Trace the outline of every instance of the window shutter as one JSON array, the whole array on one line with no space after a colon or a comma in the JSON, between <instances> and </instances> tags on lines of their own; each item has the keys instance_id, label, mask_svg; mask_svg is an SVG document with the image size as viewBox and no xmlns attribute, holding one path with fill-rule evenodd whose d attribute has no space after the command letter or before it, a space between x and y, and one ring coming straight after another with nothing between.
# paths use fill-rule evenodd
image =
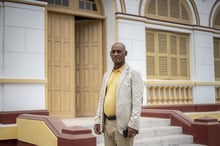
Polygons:
<instances>
[{"instance_id":1,"label":"window shutter","mask_svg":"<svg viewBox=\"0 0 220 146\"><path fill-rule=\"evenodd\" d=\"M180 37L180 41L179 42L180 46L178 47L180 48L179 51L180 49L179 55L184 55L184 56L188 53L186 52L187 50L186 46L187 46L186 38L184 37Z\"/></svg>"},{"instance_id":2,"label":"window shutter","mask_svg":"<svg viewBox=\"0 0 220 146\"><path fill-rule=\"evenodd\" d=\"M168 32L152 30L148 30L146 34L147 36L147 77L150 79L182 79L186 80L189 79L189 50L188 52L189 46L189 36L185 34L180 34Z\"/></svg>"},{"instance_id":3,"label":"window shutter","mask_svg":"<svg viewBox=\"0 0 220 146\"><path fill-rule=\"evenodd\" d=\"M216 60L215 63L215 76L216 80L220 80L220 60Z\"/></svg>"},{"instance_id":4,"label":"window shutter","mask_svg":"<svg viewBox=\"0 0 220 146\"><path fill-rule=\"evenodd\" d=\"M188 11L187 10L183 3L181 3L181 9L182 19L186 20L190 20L189 17Z\"/></svg>"},{"instance_id":5,"label":"window shutter","mask_svg":"<svg viewBox=\"0 0 220 146\"><path fill-rule=\"evenodd\" d=\"M175 57L171 57L171 76L176 77L178 76L178 69L177 58Z\"/></svg>"},{"instance_id":6,"label":"window shutter","mask_svg":"<svg viewBox=\"0 0 220 146\"><path fill-rule=\"evenodd\" d=\"M180 58L180 66L179 64L180 70L180 78L186 78L187 76L187 71L188 73L187 68L187 59L185 58Z\"/></svg>"},{"instance_id":7,"label":"window shutter","mask_svg":"<svg viewBox=\"0 0 220 146\"><path fill-rule=\"evenodd\" d=\"M154 43L155 45L154 40L154 33L153 32L149 32L148 34L147 32L147 52L150 53L155 53L155 46Z\"/></svg>"},{"instance_id":8,"label":"window shutter","mask_svg":"<svg viewBox=\"0 0 220 146\"><path fill-rule=\"evenodd\" d=\"M145 9L145 15L150 18L166 21L176 22L181 23L188 24L192 24L191 18L192 20L192 14L186 0L148 0L148 2Z\"/></svg>"},{"instance_id":9,"label":"window shutter","mask_svg":"<svg viewBox=\"0 0 220 146\"><path fill-rule=\"evenodd\" d=\"M168 0L158 0L158 15L163 16L169 17L168 16Z\"/></svg>"},{"instance_id":10,"label":"window shutter","mask_svg":"<svg viewBox=\"0 0 220 146\"><path fill-rule=\"evenodd\" d=\"M170 38L170 53L173 55L177 55L177 37L173 35L171 35Z\"/></svg>"},{"instance_id":11,"label":"window shutter","mask_svg":"<svg viewBox=\"0 0 220 146\"><path fill-rule=\"evenodd\" d=\"M167 57L161 56L159 58L159 75L161 78L165 78L163 77L167 78L168 76L168 61Z\"/></svg>"},{"instance_id":12,"label":"window shutter","mask_svg":"<svg viewBox=\"0 0 220 146\"><path fill-rule=\"evenodd\" d=\"M179 64L179 68L180 68L179 72L180 74L180 78L185 79L187 78L188 74L187 75L188 71L188 57L187 53L188 55L187 51L188 45L187 39L188 40L186 36L180 36L179 39L179 59L180 57L179 62L180 60Z\"/></svg>"},{"instance_id":13,"label":"window shutter","mask_svg":"<svg viewBox=\"0 0 220 146\"><path fill-rule=\"evenodd\" d=\"M168 56L167 47L168 40L167 37L167 33L158 33L158 47L159 63L159 76L162 78L166 77L167 79L168 75L168 58L167 54Z\"/></svg>"},{"instance_id":14,"label":"window shutter","mask_svg":"<svg viewBox=\"0 0 220 146\"><path fill-rule=\"evenodd\" d=\"M180 11L179 0L170 0L170 16L174 18L180 18Z\"/></svg>"},{"instance_id":15,"label":"window shutter","mask_svg":"<svg viewBox=\"0 0 220 146\"><path fill-rule=\"evenodd\" d=\"M156 69L155 58L155 33L153 32L147 32L146 37L147 35L147 74L148 78L154 78L156 75L156 71L155 67Z\"/></svg>"},{"instance_id":16,"label":"window shutter","mask_svg":"<svg viewBox=\"0 0 220 146\"><path fill-rule=\"evenodd\" d=\"M171 76L174 77L174 78L178 76L178 65L177 50L177 36L173 34L171 34L170 37L170 58L171 56L170 62Z\"/></svg>"},{"instance_id":17,"label":"window shutter","mask_svg":"<svg viewBox=\"0 0 220 146\"><path fill-rule=\"evenodd\" d=\"M156 14L156 0L151 0L153 1L150 1L148 12L148 13L152 14Z\"/></svg>"},{"instance_id":18,"label":"window shutter","mask_svg":"<svg viewBox=\"0 0 220 146\"><path fill-rule=\"evenodd\" d=\"M158 34L158 38L159 42L158 41L159 45L159 53L167 53L167 35L165 34Z\"/></svg>"},{"instance_id":19,"label":"window shutter","mask_svg":"<svg viewBox=\"0 0 220 146\"><path fill-rule=\"evenodd\" d=\"M220 79L220 39L214 39L214 60L215 74L215 79L219 81Z\"/></svg>"},{"instance_id":20,"label":"window shutter","mask_svg":"<svg viewBox=\"0 0 220 146\"><path fill-rule=\"evenodd\" d=\"M153 56L147 56L147 72L148 78L149 78L153 77L151 78L155 77L156 73L155 72L155 66L156 68L155 61L155 57Z\"/></svg>"},{"instance_id":21,"label":"window shutter","mask_svg":"<svg viewBox=\"0 0 220 146\"><path fill-rule=\"evenodd\" d=\"M216 16L215 20L214 24L215 22L215 25L219 25L220 27L220 11Z\"/></svg>"}]
</instances>

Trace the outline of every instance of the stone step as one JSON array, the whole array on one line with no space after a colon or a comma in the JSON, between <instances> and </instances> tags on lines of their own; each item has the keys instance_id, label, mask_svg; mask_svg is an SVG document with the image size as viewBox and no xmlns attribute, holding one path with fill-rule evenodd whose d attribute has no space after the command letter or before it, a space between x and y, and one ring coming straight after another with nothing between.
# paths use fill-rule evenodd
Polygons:
<instances>
[{"instance_id":1,"label":"stone step","mask_svg":"<svg viewBox=\"0 0 220 146\"><path fill-rule=\"evenodd\" d=\"M193 137L189 135L179 134L177 135L156 137L150 138L135 139L134 144L134 146L205 146L203 145L197 144L193 144ZM104 143L98 143L97 146L104 146Z\"/></svg>"},{"instance_id":2,"label":"stone step","mask_svg":"<svg viewBox=\"0 0 220 146\"><path fill-rule=\"evenodd\" d=\"M205 145L193 144L193 137L189 135L182 134L182 127L174 126L170 126L170 119L161 118L141 117L140 122L140 133L135 137L135 141L134 146L203 146ZM91 118L83 118L63 120L64 124L69 127L78 125L87 128L92 129L93 133L96 137L97 142L97 146L104 146L104 137L102 133L102 135L98 135L94 134L93 127L93 118L89 117Z\"/></svg>"},{"instance_id":3,"label":"stone step","mask_svg":"<svg viewBox=\"0 0 220 146\"><path fill-rule=\"evenodd\" d=\"M181 144L189 144L193 143L193 137L190 135L181 134L178 134L174 135L170 135L157 137L149 138L143 138L135 141L135 146L179 146Z\"/></svg>"},{"instance_id":4,"label":"stone step","mask_svg":"<svg viewBox=\"0 0 220 146\"><path fill-rule=\"evenodd\" d=\"M140 129L140 133L134 138L136 139L145 138L149 138L153 137L162 136L170 135L181 134L182 132L182 128L177 126L162 126L164 127L160 127L146 128L142 128Z\"/></svg>"},{"instance_id":5,"label":"stone step","mask_svg":"<svg viewBox=\"0 0 220 146\"><path fill-rule=\"evenodd\" d=\"M145 117L141 117L140 120L140 128L146 128L161 127L170 125L170 119L160 118L153 118Z\"/></svg>"},{"instance_id":6,"label":"stone step","mask_svg":"<svg viewBox=\"0 0 220 146\"><path fill-rule=\"evenodd\" d=\"M177 146L205 146L207 145L197 144L181 144L179 145Z\"/></svg>"}]
</instances>

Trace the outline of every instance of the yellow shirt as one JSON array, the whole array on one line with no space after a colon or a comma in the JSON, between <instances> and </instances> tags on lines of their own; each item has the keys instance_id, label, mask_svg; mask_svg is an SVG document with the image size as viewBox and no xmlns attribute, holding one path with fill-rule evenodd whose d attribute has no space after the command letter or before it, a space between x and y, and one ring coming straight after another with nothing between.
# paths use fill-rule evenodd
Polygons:
<instances>
[{"instance_id":1,"label":"yellow shirt","mask_svg":"<svg viewBox=\"0 0 220 146\"><path fill-rule=\"evenodd\" d=\"M105 115L110 116L116 115L116 95L119 79L119 78L121 74L123 69L124 69L125 65L124 65L119 69L115 70L113 69L111 74L108 80L107 85L107 90L105 98L104 107L104 111Z\"/></svg>"}]
</instances>

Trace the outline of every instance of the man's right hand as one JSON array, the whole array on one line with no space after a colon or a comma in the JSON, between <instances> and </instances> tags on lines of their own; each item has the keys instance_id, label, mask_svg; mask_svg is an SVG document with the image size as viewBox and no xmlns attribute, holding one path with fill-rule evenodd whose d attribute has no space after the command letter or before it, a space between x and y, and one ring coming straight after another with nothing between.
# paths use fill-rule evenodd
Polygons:
<instances>
[{"instance_id":1,"label":"man's right hand","mask_svg":"<svg viewBox=\"0 0 220 146\"><path fill-rule=\"evenodd\" d=\"M95 124L94 127L94 132L99 135L101 134L100 128L100 124Z\"/></svg>"}]
</instances>

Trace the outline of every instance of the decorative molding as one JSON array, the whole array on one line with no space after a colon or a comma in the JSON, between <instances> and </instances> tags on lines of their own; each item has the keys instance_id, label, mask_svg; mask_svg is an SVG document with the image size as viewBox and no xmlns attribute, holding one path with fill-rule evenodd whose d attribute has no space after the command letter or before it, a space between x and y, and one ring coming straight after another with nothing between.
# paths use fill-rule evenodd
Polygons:
<instances>
[{"instance_id":1,"label":"decorative molding","mask_svg":"<svg viewBox=\"0 0 220 146\"><path fill-rule=\"evenodd\" d=\"M0 78L0 83L4 83L2 84L6 83L9 83L14 84L12 83L17 84L46 84L47 83L47 79L26 79L22 78L24 79L20 78Z\"/></svg>"}]
</instances>

